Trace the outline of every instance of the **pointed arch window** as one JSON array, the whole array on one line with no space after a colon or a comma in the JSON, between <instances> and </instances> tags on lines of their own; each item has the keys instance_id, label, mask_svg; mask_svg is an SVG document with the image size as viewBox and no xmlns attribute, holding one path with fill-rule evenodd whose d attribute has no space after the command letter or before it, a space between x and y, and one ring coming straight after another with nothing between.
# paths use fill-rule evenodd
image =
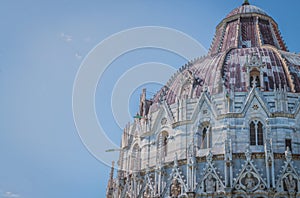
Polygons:
<instances>
[{"instance_id":1,"label":"pointed arch window","mask_svg":"<svg viewBox=\"0 0 300 198\"><path fill-rule=\"evenodd\" d=\"M135 144L132 150L130 163L131 165L131 167L130 167L132 171L138 171L141 167L140 168L141 162L141 156L140 149L138 144Z\"/></svg>"},{"instance_id":2,"label":"pointed arch window","mask_svg":"<svg viewBox=\"0 0 300 198\"><path fill-rule=\"evenodd\" d=\"M207 124L203 124L203 127L199 127L199 131L195 134L197 134L197 137L198 141L197 139L198 148L203 149L211 148L212 146L212 131L210 126L209 123L205 123Z\"/></svg>"},{"instance_id":3,"label":"pointed arch window","mask_svg":"<svg viewBox=\"0 0 300 198\"><path fill-rule=\"evenodd\" d=\"M168 132L164 131L159 134L158 138L157 142L158 140L157 146L158 156L160 160L165 160L163 159L167 156L168 152Z\"/></svg>"},{"instance_id":4,"label":"pointed arch window","mask_svg":"<svg viewBox=\"0 0 300 198\"><path fill-rule=\"evenodd\" d=\"M202 133L202 148L208 148L208 139L207 141L208 137L209 127L207 126L208 127L204 127Z\"/></svg>"},{"instance_id":5,"label":"pointed arch window","mask_svg":"<svg viewBox=\"0 0 300 198\"><path fill-rule=\"evenodd\" d=\"M263 131L263 124L259 121L255 120L250 123L250 145L254 146L255 145L262 145L264 144Z\"/></svg>"}]
</instances>

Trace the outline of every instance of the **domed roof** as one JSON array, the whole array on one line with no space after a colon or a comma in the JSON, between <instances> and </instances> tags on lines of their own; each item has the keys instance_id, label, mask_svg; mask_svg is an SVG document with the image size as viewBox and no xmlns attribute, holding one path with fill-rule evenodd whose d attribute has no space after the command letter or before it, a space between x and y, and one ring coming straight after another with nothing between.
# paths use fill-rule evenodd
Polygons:
<instances>
[{"instance_id":1,"label":"domed roof","mask_svg":"<svg viewBox=\"0 0 300 198\"><path fill-rule=\"evenodd\" d=\"M228 94L234 92L248 92L254 87L258 88L262 91L273 91L279 89L283 89L289 92L295 92L300 93L300 55L289 53L285 44L282 38L276 22L261 9L251 5L246 1L242 6L234 10L217 26L215 35L211 47L207 56L200 58L188 63L179 70L158 93L153 99L153 103L164 99L168 104L172 104L181 99L194 98L199 98L202 92L207 91L212 95L217 94ZM235 15L237 17L229 17Z\"/></svg>"},{"instance_id":2,"label":"domed roof","mask_svg":"<svg viewBox=\"0 0 300 198\"><path fill-rule=\"evenodd\" d=\"M300 55L290 53L279 50L271 46L266 46L261 48L256 47L252 48L247 48L233 49L226 53L220 53L214 56L208 56L194 60L184 66L172 77L164 88L158 93L154 99L154 101L160 101L162 95L168 104L173 104L179 99L194 98L198 98L205 89L211 94L229 93L230 91L237 92L246 92L250 91L252 82L247 79L252 66L253 67L259 66L262 77L259 82L261 90L266 91L273 91L277 89L285 89L291 92L300 92Z\"/></svg>"},{"instance_id":3,"label":"domed roof","mask_svg":"<svg viewBox=\"0 0 300 198\"><path fill-rule=\"evenodd\" d=\"M227 16L228 17L229 17L239 14L255 13L259 14L266 15L268 14L263 10L262 9L257 7L253 5L252 5L245 4L231 11Z\"/></svg>"}]
</instances>

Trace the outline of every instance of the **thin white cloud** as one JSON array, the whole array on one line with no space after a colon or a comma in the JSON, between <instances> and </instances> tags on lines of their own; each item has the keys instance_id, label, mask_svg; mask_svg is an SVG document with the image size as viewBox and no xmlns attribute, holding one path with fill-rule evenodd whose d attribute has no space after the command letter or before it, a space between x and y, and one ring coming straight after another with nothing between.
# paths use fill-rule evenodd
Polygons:
<instances>
[{"instance_id":1,"label":"thin white cloud","mask_svg":"<svg viewBox=\"0 0 300 198\"><path fill-rule=\"evenodd\" d=\"M72 42L72 36L64 33L61 33L60 38L61 36L62 40L64 40L66 42Z\"/></svg>"},{"instance_id":2,"label":"thin white cloud","mask_svg":"<svg viewBox=\"0 0 300 198\"><path fill-rule=\"evenodd\" d=\"M2 194L2 198L20 198L20 195L18 194L16 194L8 191Z\"/></svg>"}]
</instances>

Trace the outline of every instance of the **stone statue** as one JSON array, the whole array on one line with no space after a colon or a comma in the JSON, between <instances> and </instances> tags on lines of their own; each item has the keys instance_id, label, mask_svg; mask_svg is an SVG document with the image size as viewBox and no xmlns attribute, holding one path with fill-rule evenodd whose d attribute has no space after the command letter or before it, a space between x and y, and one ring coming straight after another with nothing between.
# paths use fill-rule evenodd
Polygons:
<instances>
[{"instance_id":1,"label":"stone statue","mask_svg":"<svg viewBox=\"0 0 300 198\"><path fill-rule=\"evenodd\" d=\"M247 173L245 181L245 185L248 190L252 190L255 186L255 181L251 173Z\"/></svg>"},{"instance_id":2,"label":"stone statue","mask_svg":"<svg viewBox=\"0 0 300 198\"><path fill-rule=\"evenodd\" d=\"M216 183L212 176L213 175L209 175L205 181L205 189L207 193L210 193L215 192Z\"/></svg>"},{"instance_id":3,"label":"stone statue","mask_svg":"<svg viewBox=\"0 0 300 198\"><path fill-rule=\"evenodd\" d=\"M290 174L289 176L284 179L284 182L289 193L290 194L294 194L296 190L296 183L292 175Z\"/></svg>"},{"instance_id":4,"label":"stone statue","mask_svg":"<svg viewBox=\"0 0 300 198\"><path fill-rule=\"evenodd\" d=\"M175 179L173 179L171 187L171 197L173 198L177 198L181 193L181 187L177 180Z\"/></svg>"},{"instance_id":5,"label":"stone statue","mask_svg":"<svg viewBox=\"0 0 300 198\"><path fill-rule=\"evenodd\" d=\"M149 186L147 185L143 195L144 198L150 198L151 197L150 190Z\"/></svg>"}]
</instances>

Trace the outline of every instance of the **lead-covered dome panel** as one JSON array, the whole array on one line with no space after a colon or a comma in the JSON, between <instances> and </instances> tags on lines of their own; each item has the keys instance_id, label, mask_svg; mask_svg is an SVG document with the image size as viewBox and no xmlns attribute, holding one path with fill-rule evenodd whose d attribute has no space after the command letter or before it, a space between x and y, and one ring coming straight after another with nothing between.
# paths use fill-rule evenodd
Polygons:
<instances>
[{"instance_id":1,"label":"lead-covered dome panel","mask_svg":"<svg viewBox=\"0 0 300 198\"><path fill-rule=\"evenodd\" d=\"M226 57L223 68L223 76L225 80L225 85L228 90L234 88L234 91L241 92L248 91L253 85L253 80L255 81L257 87L259 87L264 91L273 91L274 89L285 88L289 91L291 90L291 83L288 77L288 70L287 66L284 62L279 53L271 48L266 47L262 48L258 48L234 49L229 52ZM251 79L255 75L257 79Z\"/></svg>"},{"instance_id":2,"label":"lead-covered dome panel","mask_svg":"<svg viewBox=\"0 0 300 198\"><path fill-rule=\"evenodd\" d=\"M241 6L231 11L226 17L229 17L239 14L255 13L259 14L266 15L268 14L263 10L260 8L253 5L244 5L242 6Z\"/></svg>"}]
</instances>

